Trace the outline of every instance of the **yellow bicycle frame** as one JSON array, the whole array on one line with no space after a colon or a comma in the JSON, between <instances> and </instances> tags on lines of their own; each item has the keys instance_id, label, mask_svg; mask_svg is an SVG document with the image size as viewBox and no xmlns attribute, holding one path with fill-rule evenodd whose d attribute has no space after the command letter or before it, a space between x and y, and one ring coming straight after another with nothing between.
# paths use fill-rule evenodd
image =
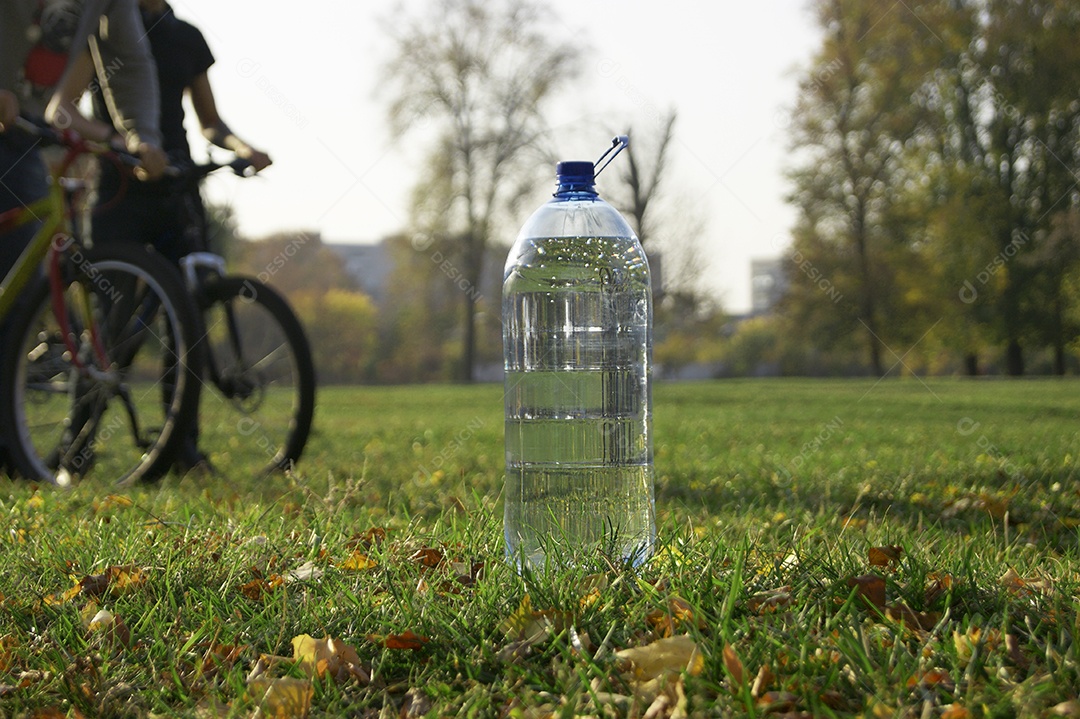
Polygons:
<instances>
[{"instance_id":1,"label":"yellow bicycle frame","mask_svg":"<svg viewBox=\"0 0 1080 719\"><path fill-rule=\"evenodd\" d=\"M66 216L64 191L58 175L54 174L47 195L23 208L15 214L14 219L9 227L13 228L41 219L43 223L9 272L0 283L0 320L6 319L17 297L26 287L42 264L54 240L59 234L66 239L68 226ZM1 242L4 234L0 234Z\"/></svg>"}]
</instances>

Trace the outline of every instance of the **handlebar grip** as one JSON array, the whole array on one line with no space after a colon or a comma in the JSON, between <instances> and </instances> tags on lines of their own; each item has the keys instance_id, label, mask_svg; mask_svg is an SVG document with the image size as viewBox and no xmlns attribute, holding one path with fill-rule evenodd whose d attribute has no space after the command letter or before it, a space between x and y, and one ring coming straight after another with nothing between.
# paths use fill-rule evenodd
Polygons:
<instances>
[{"instance_id":1,"label":"handlebar grip","mask_svg":"<svg viewBox=\"0 0 1080 719\"><path fill-rule=\"evenodd\" d=\"M230 162L228 166L231 168L234 174L240 177L250 177L255 175L256 171L250 161L242 158L236 158Z\"/></svg>"},{"instance_id":2,"label":"handlebar grip","mask_svg":"<svg viewBox=\"0 0 1080 719\"><path fill-rule=\"evenodd\" d=\"M42 119L33 118L26 115L20 115L15 118L13 127L27 135L40 139L45 142L52 145L64 144L64 140L61 132L51 127Z\"/></svg>"}]
</instances>

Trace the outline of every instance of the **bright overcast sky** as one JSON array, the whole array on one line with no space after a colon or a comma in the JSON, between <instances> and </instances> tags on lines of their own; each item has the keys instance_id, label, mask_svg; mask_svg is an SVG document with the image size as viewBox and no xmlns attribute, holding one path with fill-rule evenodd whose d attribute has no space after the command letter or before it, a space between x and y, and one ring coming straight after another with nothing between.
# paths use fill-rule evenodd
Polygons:
<instances>
[{"instance_id":1,"label":"bright overcast sky","mask_svg":"<svg viewBox=\"0 0 1080 719\"><path fill-rule=\"evenodd\" d=\"M672 106L679 112L670 189L686 195L707 221L701 245L708 286L730 312L749 308L749 260L780 254L795 215L782 201L788 187L783 175L786 154L785 111L794 101L797 68L807 66L819 38L804 0L712 0L550 0L569 37L578 37L592 48L573 98L561 103L549 119L559 155L568 159L594 159L608 145L613 127L647 127ZM379 25L394 3L312 0L301 4L261 0L173 0L174 12L202 29L218 61L209 73L222 116L238 134L272 154L274 166L257 179L213 178L207 189L212 200L233 203L242 233L255 238L281 230L317 230L329 242L374 242L406 225L409 189L420 169L417 150L392 143L386 121L387 97L378 94L378 70L391 48Z\"/></svg>"}]
</instances>

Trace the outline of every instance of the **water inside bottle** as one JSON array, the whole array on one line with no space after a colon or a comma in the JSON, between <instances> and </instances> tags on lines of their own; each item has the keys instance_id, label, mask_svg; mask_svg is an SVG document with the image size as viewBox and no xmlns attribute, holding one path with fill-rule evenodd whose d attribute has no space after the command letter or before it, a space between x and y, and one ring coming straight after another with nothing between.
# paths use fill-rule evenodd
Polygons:
<instances>
[{"instance_id":1,"label":"water inside bottle","mask_svg":"<svg viewBox=\"0 0 1080 719\"><path fill-rule=\"evenodd\" d=\"M503 289L506 386L506 458L505 529L508 552L513 561L539 567L551 551L564 553L550 558L558 564L576 564L576 553L599 551L610 557L637 565L651 554L655 536L650 430L650 289L647 265L639 245L631 238L578 238L531 239L532 247L518 255L515 265L508 269Z\"/></svg>"}]
</instances>

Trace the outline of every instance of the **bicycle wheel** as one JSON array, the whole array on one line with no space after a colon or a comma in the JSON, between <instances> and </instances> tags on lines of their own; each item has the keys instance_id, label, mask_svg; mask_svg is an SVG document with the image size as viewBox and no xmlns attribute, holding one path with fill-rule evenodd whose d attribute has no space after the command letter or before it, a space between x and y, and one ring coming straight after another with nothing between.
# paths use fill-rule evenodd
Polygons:
<instances>
[{"instance_id":1,"label":"bicycle wheel","mask_svg":"<svg viewBox=\"0 0 1080 719\"><path fill-rule=\"evenodd\" d=\"M315 374L310 349L301 324L284 298L275 290L253 278L226 275L206 282L199 298L204 330L200 346L207 390L202 397L199 415L199 449L208 455L213 465L228 474L230 469L243 471L258 466L262 473L288 468L299 460L311 428L315 404Z\"/></svg>"},{"instance_id":2,"label":"bicycle wheel","mask_svg":"<svg viewBox=\"0 0 1080 719\"><path fill-rule=\"evenodd\" d=\"M90 472L121 482L155 479L168 470L197 409L199 388L193 351L196 325L193 311L184 294L177 270L142 246L119 244L87 250L77 248L67 258L61 299L52 297L49 280L42 278L27 291L27 301L14 319L0 361L0 380L7 389L7 400L0 409L0 426L8 439L12 462L24 478L66 485Z\"/></svg>"}]
</instances>

